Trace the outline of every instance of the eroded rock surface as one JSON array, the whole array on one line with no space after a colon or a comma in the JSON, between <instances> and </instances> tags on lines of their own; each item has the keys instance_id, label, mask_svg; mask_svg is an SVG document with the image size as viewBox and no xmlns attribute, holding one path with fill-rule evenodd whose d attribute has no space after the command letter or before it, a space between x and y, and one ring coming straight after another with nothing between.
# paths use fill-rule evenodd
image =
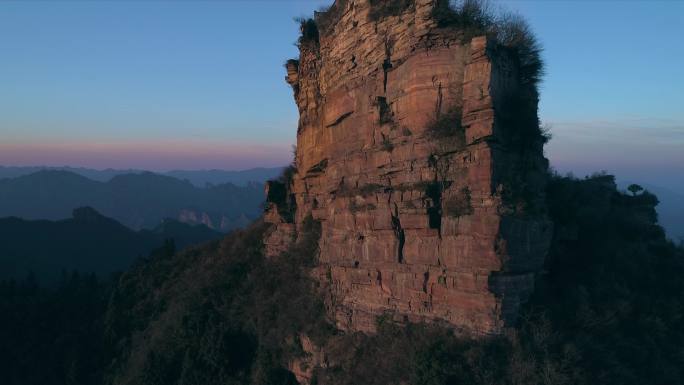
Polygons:
<instances>
[{"instance_id":1,"label":"eroded rock surface","mask_svg":"<svg viewBox=\"0 0 684 385\"><path fill-rule=\"evenodd\" d=\"M277 225L266 238L267 252L275 256L293 240L307 215L322 222L319 263L314 273L329 291L328 309L337 326L345 330L373 332L378 316L391 317L397 321L441 321L472 334L498 333L516 317L519 306L531 292L535 273L540 270L549 244L551 228L543 209L543 176L547 166L539 138L520 139L517 116L526 116L537 125L537 93L521 89L515 56L483 36L466 39L460 30L439 28L433 16L433 0L416 0L394 14L373 18L370 0L338 0L328 12L316 15L317 30L305 32L300 44L300 58L287 62L287 82L292 85L301 120L297 131L296 172L291 181L273 182L268 189L285 189L285 193L270 194L266 220Z\"/></svg>"}]
</instances>

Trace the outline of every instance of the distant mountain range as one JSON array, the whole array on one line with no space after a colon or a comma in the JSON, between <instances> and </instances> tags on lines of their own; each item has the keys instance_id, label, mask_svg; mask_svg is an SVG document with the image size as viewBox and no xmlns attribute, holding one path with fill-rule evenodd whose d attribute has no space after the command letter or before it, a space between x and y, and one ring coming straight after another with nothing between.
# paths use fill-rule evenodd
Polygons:
<instances>
[{"instance_id":1,"label":"distant mountain range","mask_svg":"<svg viewBox=\"0 0 684 385\"><path fill-rule=\"evenodd\" d=\"M263 196L262 184L269 179L275 179L282 171L283 167L269 168L257 168L239 171L215 170L179 170L157 173L133 169L125 170L109 169L101 170L71 167L0 167L0 217L12 215L29 219L66 219L73 208L81 206L92 206L109 216L134 229L151 228L159 224L163 218L170 217L186 223L204 223L217 230L226 231L245 225L260 215ZM658 196L660 203L657 207L659 221L673 241L684 238L684 194L664 187L644 183L640 184ZM619 181L622 189L633 182Z\"/></svg>"},{"instance_id":2,"label":"distant mountain range","mask_svg":"<svg viewBox=\"0 0 684 385\"><path fill-rule=\"evenodd\" d=\"M187 180L194 185L198 187L205 187L206 184L221 184L230 183L240 186L245 186L251 182L263 183L268 180L277 177L281 172L284 167L277 167L273 168L256 168L238 171L220 170L176 170L156 173L162 175L171 176L183 180ZM121 170L119 169L107 169L101 170L68 166L60 167L37 166L15 167L8 167L0 166L0 179L7 178L14 178L46 170L57 171L68 171L88 178L97 181L106 182L117 176L127 174L139 174L149 172L144 170L132 169Z\"/></svg>"},{"instance_id":3,"label":"distant mountain range","mask_svg":"<svg viewBox=\"0 0 684 385\"><path fill-rule=\"evenodd\" d=\"M127 269L137 257L146 256L154 249L163 246L167 240L172 238L177 248L184 248L190 245L220 238L224 235L203 225L194 226L171 220L164 220L153 230L134 231L88 207L73 210L72 218L58 221L36 220L26 220L14 217L0 219L0 279L22 279L32 271L41 282L52 283L64 272L78 271L84 273L95 273L102 275Z\"/></svg>"},{"instance_id":4,"label":"distant mountain range","mask_svg":"<svg viewBox=\"0 0 684 385\"><path fill-rule=\"evenodd\" d=\"M250 182L241 187L230 183L211 185L201 188L189 182L174 177L147 172L115 175L106 182L97 181L71 171L55 170L43 170L12 178L0 179L0 217L16 216L25 219L39 219L56 220L68 218L75 207L89 206L134 230L155 228L166 218L172 218L182 222L193 224L202 223L213 229L225 232L249 223L261 214L261 204L264 198L262 183Z\"/></svg>"}]
</instances>

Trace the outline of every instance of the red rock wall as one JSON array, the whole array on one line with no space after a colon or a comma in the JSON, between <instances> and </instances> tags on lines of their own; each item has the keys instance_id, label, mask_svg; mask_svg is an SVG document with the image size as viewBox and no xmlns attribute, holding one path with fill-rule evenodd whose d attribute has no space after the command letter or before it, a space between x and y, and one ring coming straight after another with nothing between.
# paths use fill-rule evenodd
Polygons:
<instances>
[{"instance_id":1,"label":"red rock wall","mask_svg":"<svg viewBox=\"0 0 684 385\"><path fill-rule=\"evenodd\" d=\"M266 240L269 254L277 255L308 215L322 222L319 265L314 274L330 291L329 309L339 328L349 330L374 331L377 317L386 314L398 321L442 320L471 333L496 333L516 317L519 304L528 296L548 247L550 225L542 215L512 209L517 203L504 200L510 173L523 157L506 145L507 128L497 122L497 107L517 88L515 62L482 36L463 43L459 31L439 29L431 16L432 0L418 0L401 14L374 21L369 18L369 0L337 1L337 15L318 16L320 27L324 21L331 26L320 31L320 40L301 42L299 63L289 63L287 81L292 85L300 112L296 157L297 172L289 189L297 203L292 223L284 223L273 203L266 220L278 224ZM458 107L465 137L437 137L428 129L439 116L445 116ZM536 169L522 177L526 181L543 172L546 164L540 149L524 157Z\"/></svg>"}]
</instances>

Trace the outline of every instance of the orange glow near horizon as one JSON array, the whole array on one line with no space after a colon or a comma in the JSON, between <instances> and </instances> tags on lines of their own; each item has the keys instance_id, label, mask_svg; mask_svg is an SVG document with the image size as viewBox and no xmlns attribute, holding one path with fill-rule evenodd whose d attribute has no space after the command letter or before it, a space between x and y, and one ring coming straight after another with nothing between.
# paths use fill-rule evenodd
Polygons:
<instances>
[{"instance_id":1,"label":"orange glow near horizon","mask_svg":"<svg viewBox=\"0 0 684 385\"><path fill-rule=\"evenodd\" d=\"M219 169L234 170L258 167L275 167L287 165L292 159L292 145L283 143L263 144L229 141L163 140L165 141L80 141L43 143L33 142L0 143L0 165L9 166L61 166L84 167L102 169L110 168L119 169L142 169L156 171L162 171L176 169Z\"/></svg>"}]
</instances>

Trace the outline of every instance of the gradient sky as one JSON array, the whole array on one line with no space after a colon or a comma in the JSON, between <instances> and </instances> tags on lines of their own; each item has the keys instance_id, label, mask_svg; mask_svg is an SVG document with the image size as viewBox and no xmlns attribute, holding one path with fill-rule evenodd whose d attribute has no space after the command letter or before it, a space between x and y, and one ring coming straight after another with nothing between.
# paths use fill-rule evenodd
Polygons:
<instances>
[{"instance_id":1,"label":"gradient sky","mask_svg":"<svg viewBox=\"0 0 684 385\"><path fill-rule=\"evenodd\" d=\"M68 165L101 168L189 169L206 168L236 169L287 164L296 132L297 111L289 87L284 83L283 61L298 54L294 44L299 30L292 18L309 14L331 1L220 1L24 2L0 1L0 165ZM602 169L649 183L668 181L670 187L684 185L684 2L626 1L500 1L493 4L525 16L544 45L548 73L542 86L541 119L552 126L553 139L546 149L553 166L563 172L573 170L580 175Z\"/></svg>"}]
</instances>

